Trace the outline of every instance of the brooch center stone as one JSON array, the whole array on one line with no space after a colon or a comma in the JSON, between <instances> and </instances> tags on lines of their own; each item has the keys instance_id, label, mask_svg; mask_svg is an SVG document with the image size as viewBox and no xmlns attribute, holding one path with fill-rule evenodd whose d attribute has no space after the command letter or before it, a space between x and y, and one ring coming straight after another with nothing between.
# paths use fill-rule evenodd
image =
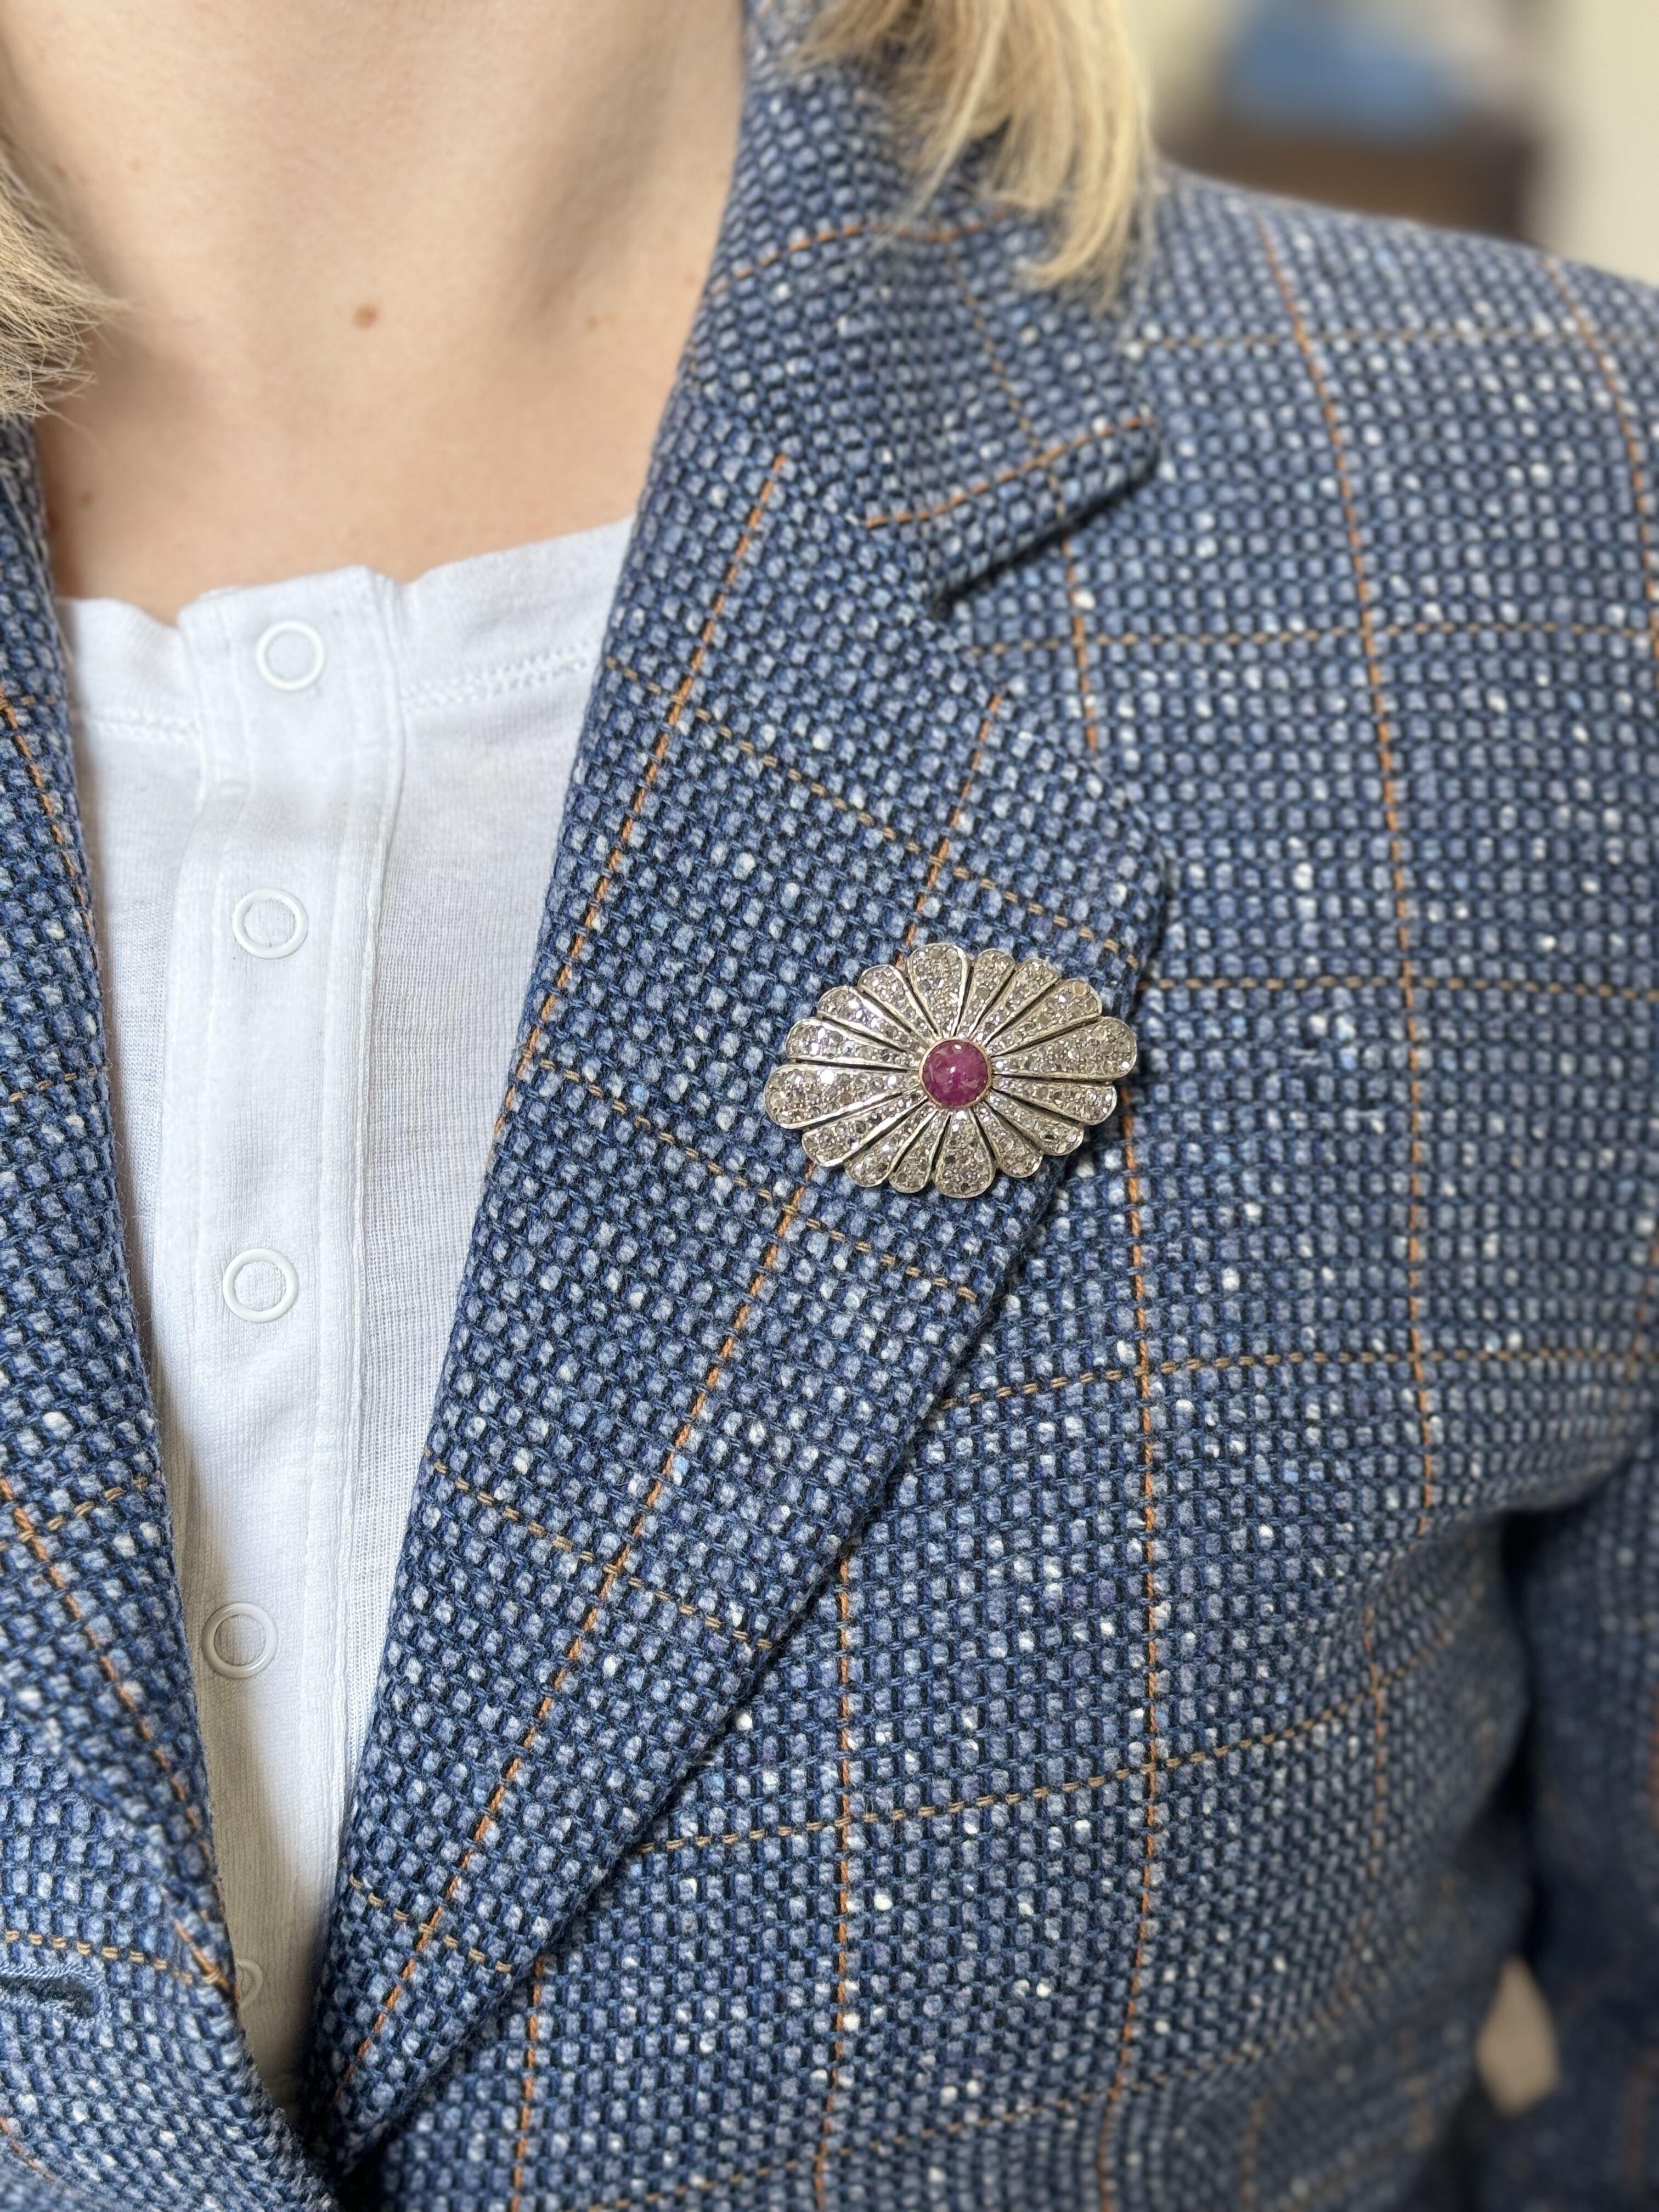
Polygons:
<instances>
[{"instance_id":1,"label":"brooch center stone","mask_svg":"<svg viewBox=\"0 0 1659 2212\"><path fill-rule=\"evenodd\" d=\"M939 1106L954 1110L969 1108L982 1098L990 1087L992 1070L984 1051L969 1039L953 1038L942 1041L929 1050L922 1062L919 1076L923 1088Z\"/></svg>"}]
</instances>

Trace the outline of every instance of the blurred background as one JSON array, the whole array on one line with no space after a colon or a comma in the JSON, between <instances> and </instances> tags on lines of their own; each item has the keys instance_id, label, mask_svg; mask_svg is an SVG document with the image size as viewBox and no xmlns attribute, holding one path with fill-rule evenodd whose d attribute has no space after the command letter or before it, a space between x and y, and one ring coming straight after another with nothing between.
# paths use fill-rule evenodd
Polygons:
<instances>
[{"instance_id":1,"label":"blurred background","mask_svg":"<svg viewBox=\"0 0 1659 2212\"><path fill-rule=\"evenodd\" d=\"M1659 274L1659 0L1125 0L1151 80L1159 137L1168 153L1191 167L1273 191L1518 237L1654 283Z\"/></svg>"}]
</instances>

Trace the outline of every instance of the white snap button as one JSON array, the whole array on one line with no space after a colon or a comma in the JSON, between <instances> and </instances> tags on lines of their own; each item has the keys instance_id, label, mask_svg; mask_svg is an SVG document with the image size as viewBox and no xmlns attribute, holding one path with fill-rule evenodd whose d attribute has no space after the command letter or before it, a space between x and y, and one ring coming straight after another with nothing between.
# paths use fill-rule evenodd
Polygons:
<instances>
[{"instance_id":1,"label":"white snap button","mask_svg":"<svg viewBox=\"0 0 1659 2212\"><path fill-rule=\"evenodd\" d=\"M291 1310L297 1296L299 1279L290 1261L270 1248L250 1248L234 1256L226 1267L222 1280L222 1292L228 1308L240 1320L258 1323L275 1322ZM277 1279L274 1295L260 1296L260 1291L271 1290L270 1276L273 1272ZM252 1279L244 1282L245 1274Z\"/></svg>"},{"instance_id":2,"label":"white snap button","mask_svg":"<svg viewBox=\"0 0 1659 2212\"><path fill-rule=\"evenodd\" d=\"M254 1960L238 1957L235 1962L235 1984L239 2006L251 2006L258 2002L264 1987L265 1978L263 1967Z\"/></svg>"},{"instance_id":3,"label":"white snap button","mask_svg":"<svg viewBox=\"0 0 1659 2212\"><path fill-rule=\"evenodd\" d=\"M255 662L262 677L270 686L283 691L296 691L310 687L322 673L326 651L320 634L311 624L294 619L273 623L262 633L255 646Z\"/></svg>"},{"instance_id":4,"label":"white snap button","mask_svg":"<svg viewBox=\"0 0 1659 2212\"><path fill-rule=\"evenodd\" d=\"M219 1674L231 1680L247 1680L261 1673L274 1659L277 1646L277 1631L270 1616L258 1605L237 1601L220 1607L205 1620L201 1637L202 1651L209 1665Z\"/></svg>"},{"instance_id":5,"label":"white snap button","mask_svg":"<svg viewBox=\"0 0 1659 2212\"><path fill-rule=\"evenodd\" d=\"M305 909L297 899L283 890L262 887L245 893L237 902L232 912L232 931L237 943L253 957L269 959L285 957L298 949L307 935L308 922Z\"/></svg>"}]
</instances>

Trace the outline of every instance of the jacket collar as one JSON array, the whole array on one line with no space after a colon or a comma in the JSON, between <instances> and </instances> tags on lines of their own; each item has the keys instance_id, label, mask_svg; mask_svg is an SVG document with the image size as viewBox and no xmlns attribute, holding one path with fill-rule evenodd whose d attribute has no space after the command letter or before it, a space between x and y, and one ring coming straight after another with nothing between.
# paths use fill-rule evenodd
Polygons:
<instances>
[{"instance_id":1,"label":"jacket collar","mask_svg":"<svg viewBox=\"0 0 1659 2212\"><path fill-rule=\"evenodd\" d=\"M790 1025L828 987L928 937L1047 955L1127 1012L1163 896L1156 854L1067 729L1028 725L894 578L884 539L788 451L692 395L676 410L629 562L571 794L516 1073L481 1210L399 1578L379 1696L362 1764L317 2019L313 2118L336 2163L350 2166L574 1917L717 1736L869 1516L1050 1197L1053 1169L968 1203L859 1191L841 1175L804 1176L798 1142L765 1121L758 1094Z\"/></svg>"},{"instance_id":2,"label":"jacket collar","mask_svg":"<svg viewBox=\"0 0 1659 2212\"><path fill-rule=\"evenodd\" d=\"M761 1115L758 1092L789 1026L827 987L929 936L1046 953L1126 1011L1157 924L1163 889L1150 839L1068 731L1025 726L937 619L944 600L1147 473L1156 446L1127 368L1060 377L1054 362L1102 355L1077 306L1024 294L981 217L947 207L913 236L882 230L902 190L866 94L843 76L807 86L757 66L725 235L654 461L580 750L516 1065L483 1196L400 1576L326 1952L314 2037L311 2126L337 2167L354 2165L575 1917L723 1728L870 1514L1053 1191L1054 1170L966 1204L859 1192L842 1176L802 1177L799 1146Z\"/></svg>"},{"instance_id":3,"label":"jacket collar","mask_svg":"<svg viewBox=\"0 0 1659 2212\"><path fill-rule=\"evenodd\" d=\"M1125 350L1103 342L1098 313L1074 294L1035 292L1021 273L1043 245L1035 227L989 213L966 175L955 179L924 214L906 214L915 198L883 108L870 88L848 71L800 79L781 37L773 49L756 43L744 132L726 223L687 365L716 405L741 414L807 462L849 511L876 528L936 607L1152 476L1159 447L1150 397Z\"/></svg>"},{"instance_id":4,"label":"jacket collar","mask_svg":"<svg viewBox=\"0 0 1659 2212\"><path fill-rule=\"evenodd\" d=\"M948 599L1151 473L1156 436L1132 374L1077 302L1027 293L1016 275L1021 242L953 193L916 224L893 224L906 190L869 93L842 73L801 82L757 46L739 158L719 253L653 462L569 797L514 1079L485 1188L403 1564L329 1942L315 2029L314 2124L339 2162L355 2160L572 1918L718 1732L866 1516L1046 1203L1051 1173L963 1206L799 1180L799 1152L756 1105L784 1031L822 990L920 934L1049 953L1124 1011L1156 927L1162 888L1147 836L1064 732L1025 726L953 648L937 614ZM118 1814L175 1899L177 1934L210 1976L230 1971L206 1830L205 1784L166 1504L117 1209L99 996L32 441L14 428L0 442L0 1301L7 1350L0 1454L10 1539L0 1577L0 1689L13 1719Z\"/></svg>"}]
</instances>

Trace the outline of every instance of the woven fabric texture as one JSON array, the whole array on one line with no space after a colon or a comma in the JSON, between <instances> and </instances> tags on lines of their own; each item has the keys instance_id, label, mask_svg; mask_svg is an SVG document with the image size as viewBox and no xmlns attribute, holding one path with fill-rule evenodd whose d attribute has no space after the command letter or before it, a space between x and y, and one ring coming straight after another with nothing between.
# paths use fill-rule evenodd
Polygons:
<instances>
[{"instance_id":1,"label":"woven fabric texture","mask_svg":"<svg viewBox=\"0 0 1659 2212\"><path fill-rule=\"evenodd\" d=\"M723 241L655 458L589 717L416 1503L318 1990L303 2134L264 2099L238 2034L154 1429L122 1264L94 970L31 450L13 433L0 474L0 2207L129 2212L631 2212L631 2207L1152 2212L1638 2207L1659 2193L1659 1646L1655 835L1659 818L1659 308L1641 289L1508 248L1297 209L1176 179L1117 319L1021 283L1033 237L955 187L916 220L872 102L854 82L786 74L761 46ZM757 1103L787 1028L829 984L933 938L1040 954L1091 980L1143 1043L1123 1112L1066 1166L967 1203L865 1192L805 1163ZM1472 2043L1504 1955L1524 1939L1559 2015L1565 2088L1522 2121L1501 2124L1472 2097Z\"/></svg>"}]
</instances>

